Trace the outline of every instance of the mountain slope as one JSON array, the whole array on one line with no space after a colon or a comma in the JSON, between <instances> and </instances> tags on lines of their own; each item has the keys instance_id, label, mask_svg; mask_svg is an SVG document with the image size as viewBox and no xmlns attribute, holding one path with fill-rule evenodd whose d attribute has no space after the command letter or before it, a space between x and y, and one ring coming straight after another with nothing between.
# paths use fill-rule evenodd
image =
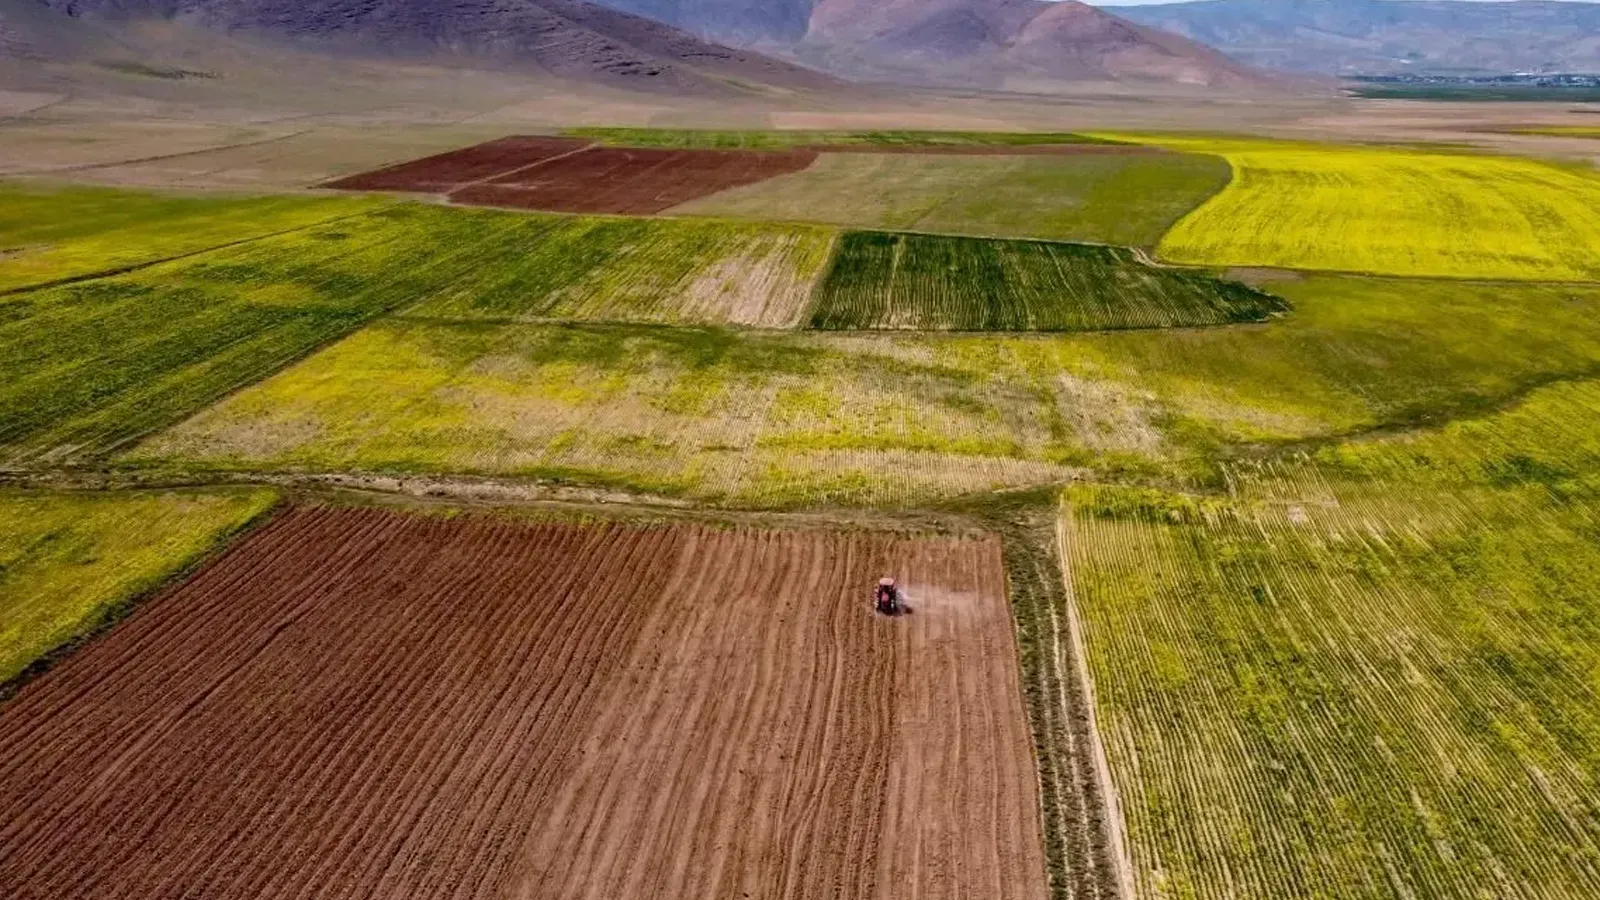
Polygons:
<instances>
[{"instance_id":1,"label":"mountain slope","mask_svg":"<svg viewBox=\"0 0 1600 900\"><path fill-rule=\"evenodd\" d=\"M936 83L997 85L1040 80L1136 80L1214 85L1263 83L1265 77L1193 41L1135 24L1074 0L1056 3L1040 0L600 0L615 7L651 16L711 39L778 52L831 71L851 76Z\"/></svg>"},{"instance_id":2,"label":"mountain slope","mask_svg":"<svg viewBox=\"0 0 1600 900\"><path fill-rule=\"evenodd\" d=\"M171 19L217 31L279 37L330 49L405 57L441 57L513 67L532 66L561 77L629 88L687 93L723 93L760 86L794 90L838 88L840 84L827 76L755 53L717 45L661 23L580 0L41 0L45 5L74 18L97 20Z\"/></svg>"},{"instance_id":3,"label":"mountain slope","mask_svg":"<svg viewBox=\"0 0 1600 900\"><path fill-rule=\"evenodd\" d=\"M1118 15L1149 26L1187 35L1250 64L1329 74L1427 72L1600 71L1600 3L1523 0L1516 2L1464 2L1457 0L1203 0L1199 2L1109 8Z\"/></svg>"}]
</instances>

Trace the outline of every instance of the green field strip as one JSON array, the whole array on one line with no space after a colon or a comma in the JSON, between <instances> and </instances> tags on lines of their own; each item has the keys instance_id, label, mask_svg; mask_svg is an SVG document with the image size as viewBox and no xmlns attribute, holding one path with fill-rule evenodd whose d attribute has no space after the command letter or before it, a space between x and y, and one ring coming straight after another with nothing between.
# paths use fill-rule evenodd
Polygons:
<instances>
[{"instance_id":1,"label":"green field strip","mask_svg":"<svg viewBox=\"0 0 1600 900\"><path fill-rule=\"evenodd\" d=\"M54 651L115 618L125 605L187 567L271 508L278 498L269 490L222 490L210 491L94 493L0 490L0 685L4 685Z\"/></svg>"},{"instance_id":2,"label":"green field strip","mask_svg":"<svg viewBox=\"0 0 1600 900\"><path fill-rule=\"evenodd\" d=\"M284 196L252 197L179 195L89 187L51 188L17 184L0 184L0 294L126 270L227 245L234 245L377 209L389 202L370 198Z\"/></svg>"},{"instance_id":3,"label":"green field strip","mask_svg":"<svg viewBox=\"0 0 1600 900\"><path fill-rule=\"evenodd\" d=\"M1196 272L1147 265L1127 248L1044 242L997 240L886 232L848 232L842 237L834 264L818 288L818 298L810 325L818 330L1091 331L1212 325L1262 321L1289 308L1285 301L1247 286Z\"/></svg>"}]
</instances>

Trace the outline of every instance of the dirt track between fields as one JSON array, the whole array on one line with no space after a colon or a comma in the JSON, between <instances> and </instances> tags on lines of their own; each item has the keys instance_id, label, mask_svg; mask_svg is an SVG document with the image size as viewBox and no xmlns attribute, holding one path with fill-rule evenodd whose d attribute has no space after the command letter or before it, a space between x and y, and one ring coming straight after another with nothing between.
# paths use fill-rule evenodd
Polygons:
<instances>
[{"instance_id":1,"label":"dirt track between fields","mask_svg":"<svg viewBox=\"0 0 1600 900\"><path fill-rule=\"evenodd\" d=\"M1045 898L1046 892L1036 784L997 540L673 526L537 524L490 517L413 516L381 509L294 508L23 691L0 715L0 881L11 898L619 898ZM915 612L891 621L867 611L864 590L884 572L901 577Z\"/></svg>"}]
</instances>

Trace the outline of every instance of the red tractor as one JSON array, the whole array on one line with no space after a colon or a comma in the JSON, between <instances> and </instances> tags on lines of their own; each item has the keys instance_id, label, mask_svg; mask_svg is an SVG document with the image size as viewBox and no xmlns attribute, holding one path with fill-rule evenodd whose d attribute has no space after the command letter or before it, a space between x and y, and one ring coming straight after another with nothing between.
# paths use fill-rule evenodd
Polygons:
<instances>
[{"instance_id":1,"label":"red tractor","mask_svg":"<svg viewBox=\"0 0 1600 900\"><path fill-rule=\"evenodd\" d=\"M902 610L902 598L895 579L886 576L880 580L873 593L873 600L874 608L877 613L889 616L897 616Z\"/></svg>"}]
</instances>

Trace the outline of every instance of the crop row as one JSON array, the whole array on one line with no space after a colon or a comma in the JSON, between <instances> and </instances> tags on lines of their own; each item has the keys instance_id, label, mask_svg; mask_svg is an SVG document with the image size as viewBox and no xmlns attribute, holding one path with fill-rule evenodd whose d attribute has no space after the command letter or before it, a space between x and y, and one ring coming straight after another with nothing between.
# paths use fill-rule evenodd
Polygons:
<instances>
[{"instance_id":1,"label":"crop row","mask_svg":"<svg viewBox=\"0 0 1600 900\"><path fill-rule=\"evenodd\" d=\"M1262 320L1287 308L1283 301L1239 283L1220 280L1205 274L1145 265L1124 248L1025 241L988 240L913 234L858 232L846 234L827 278L822 282L810 324L817 329L899 329L997 331L1075 331L1203 325Z\"/></svg>"}]
</instances>

